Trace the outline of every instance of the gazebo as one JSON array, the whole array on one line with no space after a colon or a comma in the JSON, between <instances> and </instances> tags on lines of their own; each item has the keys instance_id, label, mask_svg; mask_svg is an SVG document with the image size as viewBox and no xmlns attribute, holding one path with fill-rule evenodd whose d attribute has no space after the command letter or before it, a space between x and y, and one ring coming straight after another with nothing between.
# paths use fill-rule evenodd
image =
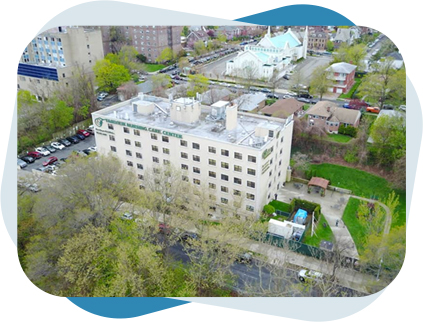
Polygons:
<instances>
[{"instance_id":1,"label":"gazebo","mask_svg":"<svg viewBox=\"0 0 423 322\"><path fill-rule=\"evenodd\" d=\"M329 184L329 180L323 179L325 178L316 177L312 177L310 181L308 183L308 193L311 193L311 189L313 186L318 187L320 188L320 192L321 196L325 196L325 192Z\"/></svg>"}]
</instances>

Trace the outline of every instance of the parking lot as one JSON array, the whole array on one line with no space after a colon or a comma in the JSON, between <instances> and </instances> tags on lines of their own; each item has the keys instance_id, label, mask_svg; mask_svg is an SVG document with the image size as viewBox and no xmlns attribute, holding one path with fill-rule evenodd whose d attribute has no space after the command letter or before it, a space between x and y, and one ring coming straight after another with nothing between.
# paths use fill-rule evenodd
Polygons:
<instances>
[{"instance_id":1,"label":"parking lot","mask_svg":"<svg viewBox=\"0 0 423 322\"><path fill-rule=\"evenodd\" d=\"M22 170L27 171L31 171L35 169L41 168L45 168L44 167L42 163L46 161L49 157L54 156L56 156L59 160L62 158L66 158L75 150L83 150L96 145L96 143L94 135L90 135L90 136L76 144L72 144L72 145L62 150L57 150L56 152L49 154L51 155L41 157L40 159L36 159L34 163L30 163Z\"/></svg>"}]
</instances>

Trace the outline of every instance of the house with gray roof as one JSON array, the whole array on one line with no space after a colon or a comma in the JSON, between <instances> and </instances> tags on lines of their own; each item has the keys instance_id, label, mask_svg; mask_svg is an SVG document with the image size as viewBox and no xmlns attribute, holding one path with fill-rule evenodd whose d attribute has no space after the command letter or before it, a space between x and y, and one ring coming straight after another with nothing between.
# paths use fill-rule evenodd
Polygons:
<instances>
[{"instance_id":1,"label":"house with gray roof","mask_svg":"<svg viewBox=\"0 0 423 322\"><path fill-rule=\"evenodd\" d=\"M340 47L342 43L347 43L345 44L351 45L355 39L359 37L360 36L359 32L355 29L351 28L338 28L338 29L333 39L334 46L336 49Z\"/></svg>"},{"instance_id":2,"label":"house with gray roof","mask_svg":"<svg viewBox=\"0 0 423 322\"><path fill-rule=\"evenodd\" d=\"M392 52L385 57L390 58L394 59L393 60L393 67L397 69L401 69L404 64L403 58L401 54L398 52Z\"/></svg>"},{"instance_id":3,"label":"house with gray roof","mask_svg":"<svg viewBox=\"0 0 423 322\"><path fill-rule=\"evenodd\" d=\"M328 101L320 101L306 111L306 115L308 116L308 120L309 126L315 126L320 127L324 129L330 133L338 133L339 126L343 125L348 126L358 127L361 115L361 112L358 110L347 109L342 107L339 107L336 103Z\"/></svg>"},{"instance_id":4,"label":"house with gray roof","mask_svg":"<svg viewBox=\"0 0 423 322\"><path fill-rule=\"evenodd\" d=\"M328 72L327 78L332 81L332 85L328 89L329 92L342 94L343 93L347 93L355 83L355 72L357 67L358 66L343 62L333 64L325 70Z\"/></svg>"},{"instance_id":5,"label":"house with gray roof","mask_svg":"<svg viewBox=\"0 0 423 322\"><path fill-rule=\"evenodd\" d=\"M234 100L234 103L238 105L238 110L240 111L247 112L251 112L255 110L258 110L263 108L265 104L266 96L264 93L260 93L259 92L255 93L245 94L241 96Z\"/></svg>"}]
</instances>

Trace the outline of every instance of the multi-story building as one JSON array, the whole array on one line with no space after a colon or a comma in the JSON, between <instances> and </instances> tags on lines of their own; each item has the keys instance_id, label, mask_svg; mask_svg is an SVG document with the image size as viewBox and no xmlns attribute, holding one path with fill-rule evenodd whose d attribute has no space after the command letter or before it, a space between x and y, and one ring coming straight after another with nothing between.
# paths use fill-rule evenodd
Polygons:
<instances>
[{"instance_id":1,"label":"multi-story building","mask_svg":"<svg viewBox=\"0 0 423 322\"><path fill-rule=\"evenodd\" d=\"M76 67L83 68L88 72L92 72L92 68L95 64L96 60L104 58L101 30L87 29L80 27L58 27L45 31L32 40L25 49L21 57L18 69L18 88L31 91L36 95L44 97L48 97L51 92L58 83L63 82L66 86L66 79L71 76Z\"/></svg>"},{"instance_id":2,"label":"multi-story building","mask_svg":"<svg viewBox=\"0 0 423 322\"><path fill-rule=\"evenodd\" d=\"M141 94L137 98L108 107L92 114L96 135L96 142L99 153L114 153L129 167L134 170L140 181L140 189L144 186L144 171L163 165L170 164L183 171L182 179L200 187L209 189L215 197L215 204L210 205L210 216L216 218L228 214L228 210L236 206L238 215L258 218L263 206L273 199L278 190L286 181L290 158L293 126L292 116L285 119L268 117L237 112L237 105L226 101L220 101L210 106L202 106L198 100L192 98L164 99Z\"/></svg>"},{"instance_id":3,"label":"multi-story building","mask_svg":"<svg viewBox=\"0 0 423 322\"><path fill-rule=\"evenodd\" d=\"M327 48L327 43L329 39L330 38L329 33L324 30L320 30L316 29L317 30L312 30L309 32L308 39L308 50L325 51Z\"/></svg>"},{"instance_id":4,"label":"multi-story building","mask_svg":"<svg viewBox=\"0 0 423 322\"><path fill-rule=\"evenodd\" d=\"M184 26L120 26L113 28L118 28L120 33L127 41L130 44L141 54L145 56L149 62L155 62L157 58L165 48L169 47L176 53L182 49L181 40L181 33ZM114 51L111 45L110 32L110 26L102 26L101 29L103 34L104 52L107 54Z\"/></svg>"},{"instance_id":5,"label":"multi-story building","mask_svg":"<svg viewBox=\"0 0 423 322\"><path fill-rule=\"evenodd\" d=\"M328 91L332 93L348 93L351 88L355 82L355 73L358 66L343 62L335 63L326 69L327 73L327 78L332 81L332 86L328 87Z\"/></svg>"}]
</instances>

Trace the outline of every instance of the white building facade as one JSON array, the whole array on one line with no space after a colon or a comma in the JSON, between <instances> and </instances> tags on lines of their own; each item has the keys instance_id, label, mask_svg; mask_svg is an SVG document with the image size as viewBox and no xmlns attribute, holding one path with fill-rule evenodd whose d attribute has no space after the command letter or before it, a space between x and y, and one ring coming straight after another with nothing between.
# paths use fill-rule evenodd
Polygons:
<instances>
[{"instance_id":1,"label":"white building facade","mask_svg":"<svg viewBox=\"0 0 423 322\"><path fill-rule=\"evenodd\" d=\"M237 57L227 62L226 69L226 75L244 78L251 78L268 80L272 77L275 70L278 70L280 78L288 71L292 61L295 61L301 58L306 58L307 54L308 32L308 28L306 28L301 42L295 33L290 29L282 35L271 37L270 28L265 37L256 45L246 45L243 51L238 53Z\"/></svg>"},{"instance_id":2,"label":"white building facade","mask_svg":"<svg viewBox=\"0 0 423 322\"><path fill-rule=\"evenodd\" d=\"M286 181L290 158L293 126L293 116L286 119L273 118L237 112L237 105L222 100L210 106L203 106L195 99L182 98L175 100L142 95L138 98L103 109L92 114L95 127L97 148L100 153L114 153L129 167L134 171L140 180L140 188L143 187L144 173L150 169L168 164L183 170L183 180L191 182L195 186L208 189L215 197L215 204L210 205L210 217L217 219L229 214L227 209L235 209L239 216L258 218L264 206L273 199L278 190Z\"/></svg>"}]
</instances>

